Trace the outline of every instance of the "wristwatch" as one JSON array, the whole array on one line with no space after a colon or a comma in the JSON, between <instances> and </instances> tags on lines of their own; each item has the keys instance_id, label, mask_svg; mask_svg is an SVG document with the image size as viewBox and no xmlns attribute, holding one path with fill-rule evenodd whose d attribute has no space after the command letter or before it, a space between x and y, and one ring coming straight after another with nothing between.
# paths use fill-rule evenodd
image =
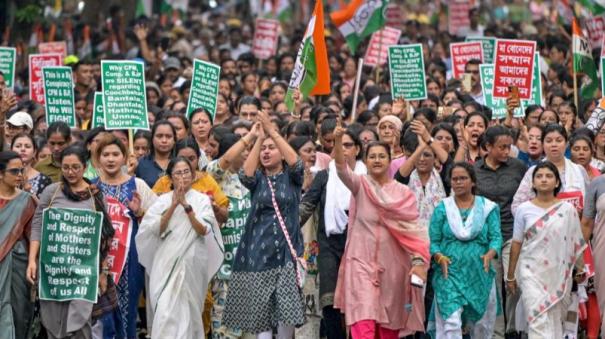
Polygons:
<instances>
[{"instance_id":1,"label":"wristwatch","mask_svg":"<svg viewBox=\"0 0 605 339\"><path fill-rule=\"evenodd\" d=\"M193 211L193 209L191 205L188 205L184 207L185 212L188 214L192 213Z\"/></svg>"}]
</instances>

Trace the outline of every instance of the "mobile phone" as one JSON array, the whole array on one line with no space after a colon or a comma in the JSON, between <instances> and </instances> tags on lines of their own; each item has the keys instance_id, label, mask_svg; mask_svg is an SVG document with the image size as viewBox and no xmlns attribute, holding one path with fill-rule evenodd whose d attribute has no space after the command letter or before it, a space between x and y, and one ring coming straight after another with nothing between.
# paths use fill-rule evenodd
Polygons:
<instances>
[{"instance_id":1,"label":"mobile phone","mask_svg":"<svg viewBox=\"0 0 605 339\"><path fill-rule=\"evenodd\" d=\"M444 112L444 108L443 106L439 106L438 109L437 115L437 119L441 120L442 119L443 119Z\"/></svg>"},{"instance_id":2,"label":"mobile phone","mask_svg":"<svg viewBox=\"0 0 605 339\"><path fill-rule=\"evenodd\" d=\"M519 88L516 86L510 86L509 89L510 97L513 99L519 100Z\"/></svg>"},{"instance_id":3,"label":"mobile phone","mask_svg":"<svg viewBox=\"0 0 605 339\"><path fill-rule=\"evenodd\" d=\"M471 92L472 86L472 74L470 73L464 73L462 79L462 86L464 91L467 92Z\"/></svg>"},{"instance_id":4,"label":"mobile phone","mask_svg":"<svg viewBox=\"0 0 605 339\"><path fill-rule=\"evenodd\" d=\"M424 280L415 274L412 274L411 279L411 283L413 286L420 287L420 288L424 287Z\"/></svg>"}]
</instances>

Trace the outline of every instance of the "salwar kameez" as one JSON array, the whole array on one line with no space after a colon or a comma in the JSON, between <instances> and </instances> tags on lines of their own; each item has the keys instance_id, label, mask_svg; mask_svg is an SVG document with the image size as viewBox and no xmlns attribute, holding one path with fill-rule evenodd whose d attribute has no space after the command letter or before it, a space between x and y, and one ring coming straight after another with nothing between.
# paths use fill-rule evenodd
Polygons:
<instances>
[{"instance_id":1,"label":"salwar kameez","mask_svg":"<svg viewBox=\"0 0 605 339\"><path fill-rule=\"evenodd\" d=\"M130 244L122 273L116 285L118 296L118 307L110 314L103 316L103 337L107 339L137 338L137 330L136 326L137 320L139 298L144 286L145 271L139 260L135 244L135 238L139 228L139 223L137 218L132 211L128 208L128 215L130 219ZM112 197L125 207L127 207L134 196L135 192L138 192L141 198L141 209L147 210L155 200L156 196L151 190L142 180L133 177L119 185L109 185L99 180L94 182L101 191L107 197Z\"/></svg>"},{"instance_id":2,"label":"salwar kameez","mask_svg":"<svg viewBox=\"0 0 605 339\"><path fill-rule=\"evenodd\" d=\"M480 329L490 337L494 326L497 304L493 297L495 293L495 269L490 265L489 272L485 272L481 256L493 249L499 256L502 245L502 238L500 232L500 215L498 206L484 197L476 196L474 206L468 209L458 209L453 197L446 198L435 208L430 225L431 252L432 256L438 253L451 259L448 269L448 277L444 277L441 265L434 263L432 283L434 291L434 313L438 313L437 322L441 321L441 326L437 326L437 338L444 336L461 338L461 329L468 326Z\"/></svg>"},{"instance_id":3,"label":"salwar kameez","mask_svg":"<svg viewBox=\"0 0 605 339\"><path fill-rule=\"evenodd\" d=\"M26 192L21 192L10 201L0 200L0 249L0 339L26 338L33 311L33 305L30 301L30 285L26 281L25 275L28 261L28 249L31 224L36 205L31 195Z\"/></svg>"},{"instance_id":4,"label":"salwar kameez","mask_svg":"<svg viewBox=\"0 0 605 339\"><path fill-rule=\"evenodd\" d=\"M600 312L601 333L605 333L605 176L602 175L592 181L587 192L585 208L583 211L583 218L594 219L594 226L592 232L591 244L592 248L595 274L594 279L596 294Z\"/></svg>"},{"instance_id":5,"label":"salwar kameez","mask_svg":"<svg viewBox=\"0 0 605 339\"><path fill-rule=\"evenodd\" d=\"M414 194L405 186L395 181L391 181L381 186L369 176L354 174L347 164L337 165L338 176L351 191L352 197L346 245L340 267L334 302L334 307L344 312L347 326L359 326L359 322L370 320L380 327L398 332L400 337L424 331L424 314L423 289L411 285L409 274L412 266L412 259L419 259L427 263L429 259L427 228L417 223L418 211ZM362 336L355 339L368 337Z\"/></svg>"}]
</instances>

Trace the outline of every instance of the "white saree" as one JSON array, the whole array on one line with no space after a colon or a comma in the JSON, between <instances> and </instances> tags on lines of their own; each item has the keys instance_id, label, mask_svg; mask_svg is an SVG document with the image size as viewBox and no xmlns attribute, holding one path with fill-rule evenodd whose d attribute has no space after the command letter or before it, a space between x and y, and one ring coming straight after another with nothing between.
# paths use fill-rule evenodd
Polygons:
<instances>
[{"instance_id":1,"label":"white saree","mask_svg":"<svg viewBox=\"0 0 605 339\"><path fill-rule=\"evenodd\" d=\"M191 189L186 194L186 200L192 207L196 218L211 231L205 236L198 235L192 226L182 206L177 207L164 233L160 234L160 221L163 214L171 205L173 191L160 196L146 213L140 226L136 239L136 244L141 264L145 267L150 277L149 292L151 306L154 314L153 319L152 338L166 338L201 339L205 337L202 319L203 306L209 281L219 269L224 257L222 238L208 196Z\"/></svg>"},{"instance_id":2,"label":"white saree","mask_svg":"<svg viewBox=\"0 0 605 339\"><path fill-rule=\"evenodd\" d=\"M574 206L566 202L560 202L551 208L531 226L525 230L522 247L518 262L516 275L522 293L521 298L526 322L527 320L529 338L563 338L563 326L567 313L567 307L570 297L574 265L583 252L586 246L582 236L580 223L577 212ZM518 319L517 323L523 323Z\"/></svg>"}]
</instances>

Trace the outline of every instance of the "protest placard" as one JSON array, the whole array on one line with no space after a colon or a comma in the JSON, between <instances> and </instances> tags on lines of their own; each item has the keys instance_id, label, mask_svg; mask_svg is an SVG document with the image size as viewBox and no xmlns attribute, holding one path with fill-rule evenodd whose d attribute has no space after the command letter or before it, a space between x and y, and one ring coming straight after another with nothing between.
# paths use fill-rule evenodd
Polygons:
<instances>
[{"instance_id":1,"label":"protest placard","mask_svg":"<svg viewBox=\"0 0 605 339\"><path fill-rule=\"evenodd\" d=\"M42 231L41 236L39 268L40 275L39 284L39 295L42 300L64 301L69 300L85 300L93 303L97 302L98 288L101 232L103 213L89 210L56 208L48 208L43 211Z\"/></svg>"},{"instance_id":2,"label":"protest placard","mask_svg":"<svg viewBox=\"0 0 605 339\"><path fill-rule=\"evenodd\" d=\"M114 129L140 129L149 130L149 124L147 114L147 105L144 72L144 66L143 62L119 60L102 60L101 63L103 96L103 110L105 121L105 128L109 130Z\"/></svg>"},{"instance_id":3,"label":"protest placard","mask_svg":"<svg viewBox=\"0 0 605 339\"><path fill-rule=\"evenodd\" d=\"M43 79L42 70L43 67L60 66L62 58L60 54L29 54L29 96L31 100L42 105L45 104Z\"/></svg>"},{"instance_id":4,"label":"protest placard","mask_svg":"<svg viewBox=\"0 0 605 339\"><path fill-rule=\"evenodd\" d=\"M484 98L485 106L489 107L492 111L492 120L506 118L507 112L506 99L498 98L493 98L492 91L494 79L494 64L482 64L480 67L480 77ZM521 106L516 108L513 113L513 117L524 117L524 111L523 100Z\"/></svg>"},{"instance_id":5,"label":"protest placard","mask_svg":"<svg viewBox=\"0 0 605 339\"><path fill-rule=\"evenodd\" d=\"M601 47L601 43L603 39L603 35L605 27L605 15L600 15L587 19L586 19L585 23L588 33L589 40L591 44L593 50Z\"/></svg>"},{"instance_id":6,"label":"protest placard","mask_svg":"<svg viewBox=\"0 0 605 339\"><path fill-rule=\"evenodd\" d=\"M111 220L114 230L114 234L106 259L111 276L116 284L117 285L124 269L129 249L131 245L132 225L132 221L128 213L128 208L115 198L111 196L105 196L106 202L106 206L108 215Z\"/></svg>"},{"instance_id":7,"label":"protest placard","mask_svg":"<svg viewBox=\"0 0 605 339\"><path fill-rule=\"evenodd\" d=\"M386 26L398 29L403 29L406 21L402 9L399 4L393 3L389 3L386 8L385 13L385 24Z\"/></svg>"},{"instance_id":8,"label":"protest placard","mask_svg":"<svg viewBox=\"0 0 605 339\"><path fill-rule=\"evenodd\" d=\"M102 92L95 92L93 102L93 113L92 117L91 126L93 128L99 127L105 125L103 109L103 96Z\"/></svg>"},{"instance_id":9,"label":"protest placard","mask_svg":"<svg viewBox=\"0 0 605 339\"><path fill-rule=\"evenodd\" d=\"M248 191L242 198L230 197L228 220L221 229L221 234L223 239L224 251L224 260L217 274L220 279L229 279L232 271L232 267L237 248L239 244L239 240L244 230L244 226L246 221L247 213L251 206L250 193Z\"/></svg>"},{"instance_id":10,"label":"protest placard","mask_svg":"<svg viewBox=\"0 0 605 339\"><path fill-rule=\"evenodd\" d=\"M465 71L465 67L468 61L472 59L479 59L483 64L483 55L482 42L463 42L459 43L450 43L450 54L452 62L453 78L459 79Z\"/></svg>"},{"instance_id":11,"label":"protest placard","mask_svg":"<svg viewBox=\"0 0 605 339\"><path fill-rule=\"evenodd\" d=\"M7 88L13 90L14 88L15 69L16 57L16 48L10 47L0 47L0 72L2 72L4 76L5 84Z\"/></svg>"},{"instance_id":12,"label":"protest placard","mask_svg":"<svg viewBox=\"0 0 605 339\"><path fill-rule=\"evenodd\" d=\"M217 65L200 60L194 58L193 73L191 87L187 108L187 116L191 115L191 112L198 108L204 108L212 115L212 119L214 119L216 109L219 81L221 68Z\"/></svg>"},{"instance_id":13,"label":"protest placard","mask_svg":"<svg viewBox=\"0 0 605 339\"><path fill-rule=\"evenodd\" d=\"M55 42L44 42L39 44L38 46L38 50L40 54L60 54L64 59L67 55L67 45L65 41L57 41Z\"/></svg>"},{"instance_id":14,"label":"protest placard","mask_svg":"<svg viewBox=\"0 0 605 339\"><path fill-rule=\"evenodd\" d=\"M493 98L492 93L493 84L494 78L494 64L481 64L479 67L480 73L480 77L484 98L485 106L489 107L492 111L492 119L500 119L506 117L507 111L506 103L504 99Z\"/></svg>"},{"instance_id":15,"label":"protest placard","mask_svg":"<svg viewBox=\"0 0 605 339\"><path fill-rule=\"evenodd\" d=\"M469 0L448 0L448 29L450 34L454 35L458 35L470 29L470 21L469 12L472 7Z\"/></svg>"},{"instance_id":16,"label":"protest placard","mask_svg":"<svg viewBox=\"0 0 605 339\"><path fill-rule=\"evenodd\" d=\"M531 99L527 100L521 100L521 107L523 111L527 106L532 105L537 105L544 106L542 96L542 86L540 64L540 57L539 52L536 52L534 56L534 60L532 80L532 92Z\"/></svg>"},{"instance_id":17,"label":"protest placard","mask_svg":"<svg viewBox=\"0 0 605 339\"><path fill-rule=\"evenodd\" d=\"M385 28L372 34L364 59L364 65L375 67L380 65L384 65L387 61L388 47L397 44L402 33L402 31L391 27L385 27Z\"/></svg>"},{"instance_id":18,"label":"protest placard","mask_svg":"<svg viewBox=\"0 0 605 339\"><path fill-rule=\"evenodd\" d=\"M255 24L255 29L252 49L253 53L258 59L265 60L276 55L278 45L280 24L278 20L259 18L257 18Z\"/></svg>"},{"instance_id":19,"label":"protest placard","mask_svg":"<svg viewBox=\"0 0 605 339\"><path fill-rule=\"evenodd\" d=\"M49 67L44 67L42 70L44 89L45 108L46 114L46 120L49 125L54 122L59 121L65 122L72 128L77 127L74 99L74 92L72 72L71 67L59 66L53 66Z\"/></svg>"},{"instance_id":20,"label":"protest placard","mask_svg":"<svg viewBox=\"0 0 605 339\"><path fill-rule=\"evenodd\" d=\"M425 78L425 73L422 44L409 44L411 45L390 46L388 51L389 57L389 66L391 82L391 91L393 99L400 98L407 100L421 100L426 98L427 92Z\"/></svg>"},{"instance_id":21,"label":"protest placard","mask_svg":"<svg viewBox=\"0 0 605 339\"><path fill-rule=\"evenodd\" d=\"M494 62L495 47L497 39L492 37L467 37L464 41L482 41L483 58L483 62L487 64L493 64Z\"/></svg>"},{"instance_id":22,"label":"protest placard","mask_svg":"<svg viewBox=\"0 0 605 339\"><path fill-rule=\"evenodd\" d=\"M518 86L520 99L527 100L531 99L532 91L533 68L536 46L536 41L520 40L512 40L498 39L496 43L496 49L493 94L494 98L507 98L510 91L510 86Z\"/></svg>"}]
</instances>

